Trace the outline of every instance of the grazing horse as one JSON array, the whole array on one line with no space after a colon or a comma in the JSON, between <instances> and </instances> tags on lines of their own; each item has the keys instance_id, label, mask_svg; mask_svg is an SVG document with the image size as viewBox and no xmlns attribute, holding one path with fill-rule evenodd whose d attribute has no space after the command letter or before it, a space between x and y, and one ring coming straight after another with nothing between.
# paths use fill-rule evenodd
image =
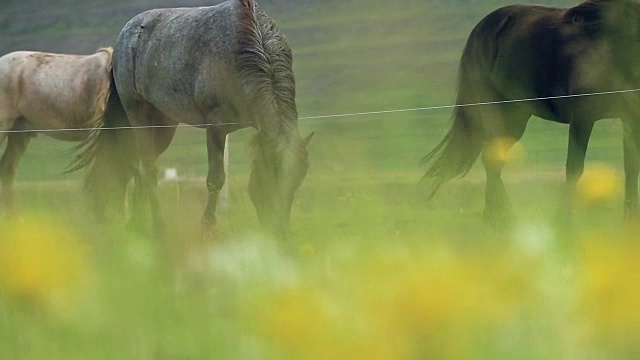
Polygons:
<instances>
[{"instance_id":1,"label":"grazing horse","mask_svg":"<svg viewBox=\"0 0 640 360\"><path fill-rule=\"evenodd\" d=\"M81 155L92 164L85 183L98 195L114 184L108 177L123 173L135 179L130 225L144 229L149 208L154 232L161 233L162 225L156 192L157 182L157 158L169 146L179 122L205 128L208 158L208 199L202 220L202 228L206 235L214 228L216 201L225 180L223 164L226 135L240 128L253 127L258 131L252 141L253 157L249 186L250 196L262 224L270 233L285 238L289 231L290 212L295 191L300 186L308 168L307 145L312 137L302 138L299 133L291 50L275 23L251 0L230 0L215 6L192 8L168 8L151 10L137 15L124 26L114 47L113 74L119 98L126 113L124 117L106 116L103 128L88 147L89 152ZM123 120L134 128L133 132L111 131L107 128L121 126ZM128 144L132 151L115 154L114 143ZM132 137L132 141L112 139L118 137ZM116 181L120 188L127 185Z\"/></svg>"},{"instance_id":2,"label":"grazing horse","mask_svg":"<svg viewBox=\"0 0 640 360\"><path fill-rule=\"evenodd\" d=\"M484 217L490 223L497 226L508 224L512 214L501 175L505 156L494 156L491 150L498 141L509 147L520 139L531 115L569 125L565 197L561 215L568 220L571 214L571 205L576 185L583 172L587 146L595 121L605 118L621 118L624 126L625 212L627 218L638 213L638 186L640 130L639 94L632 91L640 86L640 68L636 65L640 54L640 4L629 0L589 0L577 6L565 9L533 5L512 5L495 10L479 22L470 34L460 62L457 106L454 111L452 126L442 141L423 160L430 165L424 177L433 181L432 196L442 184L456 177L464 176L480 155L486 172L486 180ZM580 94L607 93L588 97ZM465 106L479 103L484 105Z\"/></svg>"},{"instance_id":3,"label":"grazing horse","mask_svg":"<svg viewBox=\"0 0 640 360\"><path fill-rule=\"evenodd\" d=\"M111 70L112 48L104 48L92 55L85 56L24 51L13 52L0 57L0 146L6 137L7 144L0 162L0 180L3 190L2 194L7 215L15 214L14 185L18 164L25 152L29 140L39 131L57 139L72 141L80 141L88 137L89 129L95 127L99 124L104 113L111 87Z\"/></svg>"}]
</instances>

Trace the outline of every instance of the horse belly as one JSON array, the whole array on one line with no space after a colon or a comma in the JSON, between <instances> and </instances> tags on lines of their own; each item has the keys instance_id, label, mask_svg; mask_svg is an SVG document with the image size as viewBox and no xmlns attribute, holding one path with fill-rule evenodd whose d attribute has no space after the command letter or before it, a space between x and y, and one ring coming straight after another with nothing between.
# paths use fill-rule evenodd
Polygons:
<instances>
[{"instance_id":1,"label":"horse belly","mask_svg":"<svg viewBox=\"0 0 640 360\"><path fill-rule=\"evenodd\" d=\"M175 123L184 123L194 125L206 124L206 119L204 116L191 101L186 101L182 102L174 100L170 102L164 101L152 101L151 104Z\"/></svg>"},{"instance_id":2,"label":"horse belly","mask_svg":"<svg viewBox=\"0 0 640 360\"><path fill-rule=\"evenodd\" d=\"M58 140L76 142L82 141L86 139L92 131L89 129L83 129L65 130L61 130L57 129L59 130L45 132L47 136Z\"/></svg>"},{"instance_id":3,"label":"horse belly","mask_svg":"<svg viewBox=\"0 0 640 360\"><path fill-rule=\"evenodd\" d=\"M48 99L41 98L37 99L26 99L20 103L19 107L20 113L30 123L40 129L50 130L63 129L79 129L86 128L91 125L93 119L97 118L97 115L89 111L85 110L83 106L74 102L70 104L63 102L56 102L55 99Z\"/></svg>"},{"instance_id":4,"label":"horse belly","mask_svg":"<svg viewBox=\"0 0 640 360\"><path fill-rule=\"evenodd\" d=\"M88 131L79 131L95 126L94 121L99 117L98 110L93 111L85 104L81 104L77 99L83 99L82 95L69 99L51 94L47 92L41 93L34 91L30 96L22 98L19 104L18 109L22 117L27 121L28 127L34 130L39 130L56 139L72 141L79 141L84 139L88 136Z\"/></svg>"},{"instance_id":5,"label":"horse belly","mask_svg":"<svg viewBox=\"0 0 640 360\"><path fill-rule=\"evenodd\" d=\"M54 110L44 112L32 111L22 111L22 116L26 121L28 125L28 129L32 131L43 133L55 139L69 141L80 141L85 139L88 135L92 126L87 119L81 119L84 121L76 121L73 114L62 114L58 111Z\"/></svg>"}]
</instances>

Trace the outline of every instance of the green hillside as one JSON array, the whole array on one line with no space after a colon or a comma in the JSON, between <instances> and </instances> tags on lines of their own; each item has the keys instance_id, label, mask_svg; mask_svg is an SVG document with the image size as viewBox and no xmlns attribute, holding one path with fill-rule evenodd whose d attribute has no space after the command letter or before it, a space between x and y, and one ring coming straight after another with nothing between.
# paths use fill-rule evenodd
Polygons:
<instances>
[{"instance_id":1,"label":"green hillside","mask_svg":"<svg viewBox=\"0 0 640 360\"><path fill-rule=\"evenodd\" d=\"M492 9L510 2L502 0L482 1L371 0L367 1L291 1L272 0L259 3L276 20L289 39L294 52L294 69L296 74L298 107L301 117L415 108L452 104L455 98L456 68L467 35L475 24ZM331 176L340 173L342 168L365 173L372 165L379 171L419 172L418 161L442 136L446 128L450 109L300 121L304 131L317 130L313 146L315 169L330 170ZM0 22L2 33L0 52L23 49L89 54L99 47L112 44L126 21L139 12L156 7L206 5L212 1L142 0L133 1L113 0L40 2L10 0L4 2ZM180 131L172 147L161 159L164 165L178 168L181 174L200 177L206 173L205 151L201 133L189 129ZM69 157L59 149L69 149L69 144L40 139L33 142L20 172L20 178L26 180L63 178L59 173L60 161ZM551 148L555 151L545 158L561 161L566 131L557 124L537 124L559 136L543 136L544 144L534 143L533 147ZM231 165L245 170L244 141L251 132L245 131L232 137L232 152L240 157ZM575 1L537 1L545 4L571 6ZM44 157L50 157L49 168L36 165ZM343 151L350 154L347 158L339 154Z\"/></svg>"}]
</instances>

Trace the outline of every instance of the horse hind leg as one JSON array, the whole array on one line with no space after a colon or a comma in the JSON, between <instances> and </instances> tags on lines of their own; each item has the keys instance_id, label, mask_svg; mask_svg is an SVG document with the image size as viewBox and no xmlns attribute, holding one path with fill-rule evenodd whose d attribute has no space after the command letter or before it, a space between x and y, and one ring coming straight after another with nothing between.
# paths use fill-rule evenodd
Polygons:
<instances>
[{"instance_id":1,"label":"horse hind leg","mask_svg":"<svg viewBox=\"0 0 640 360\"><path fill-rule=\"evenodd\" d=\"M156 162L159 155L167 149L176 131L175 127L158 127L170 124L171 120L148 103L140 104L134 109L128 109L127 114L130 118L132 124L141 127L134 129L136 146L140 161L138 173L134 175L134 190L131 217L127 226L137 232L145 233L146 224L149 215L147 210L151 210L152 231L157 238L164 238L164 225L157 196L158 169Z\"/></svg>"},{"instance_id":2,"label":"horse hind leg","mask_svg":"<svg viewBox=\"0 0 640 360\"><path fill-rule=\"evenodd\" d=\"M0 134L0 142L2 142L2 137L7 137L7 144L3 155L0 161L0 183L2 186L2 194L5 211L5 216L10 217L15 216L17 212L16 208L14 184L16 176L18 165L24 154L31 135L26 133L16 132ZM15 125L11 130L22 130L24 129Z\"/></svg>"},{"instance_id":3,"label":"horse hind leg","mask_svg":"<svg viewBox=\"0 0 640 360\"><path fill-rule=\"evenodd\" d=\"M514 110L510 111L508 105L486 111L492 117L485 123L486 141L481 157L486 173L485 200L485 207L483 213L484 220L491 226L495 228L506 228L510 227L515 218L501 174L508 157L509 152L515 143L520 140L526 128L528 117Z\"/></svg>"}]
</instances>

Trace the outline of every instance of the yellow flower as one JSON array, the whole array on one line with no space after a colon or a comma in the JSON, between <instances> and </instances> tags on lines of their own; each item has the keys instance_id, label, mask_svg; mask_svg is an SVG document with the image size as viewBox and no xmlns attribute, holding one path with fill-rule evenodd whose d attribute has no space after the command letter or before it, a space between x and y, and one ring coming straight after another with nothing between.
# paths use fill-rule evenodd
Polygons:
<instances>
[{"instance_id":1,"label":"yellow flower","mask_svg":"<svg viewBox=\"0 0 640 360\"><path fill-rule=\"evenodd\" d=\"M280 355L274 358L289 357L299 359L355 359L390 360L403 358L401 354L403 349L395 340L390 340L387 331L361 325L369 319L362 319L358 306L348 302L340 302L325 291L306 285L297 285L290 288L278 290L262 299L266 306L258 307L259 311L255 316L255 329L273 346L280 351Z\"/></svg>"},{"instance_id":2,"label":"yellow flower","mask_svg":"<svg viewBox=\"0 0 640 360\"><path fill-rule=\"evenodd\" d=\"M19 222L0 224L0 232L2 236L0 243L0 287L5 293L13 298L46 306L57 306L71 297L75 289L87 275L86 251L74 233L53 220L42 217L32 217Z\"/></svg>"},{"instance_id":3,"label":"yellow flower","mask_svg":"<svg viewBox=\"0 0 640 360\"><path fill-rule=\"evenodd\" d=\"M328 320L320 294L310 289L293 288L285 290L272 297L269 301L260 325L266 335L284 347L298 351L314 345L327 330Z\"/></svg>"},{"instance_id":4,"label":"yellow flower","mask_svg":"<svg viewBox=\"0 0 640 360\"><path fill-rule=\"evenodd\" d=\"M436 255L421 255L417 252L408 253L395 258L391 256L382 257L366 264L360 269L361 275L353 285L360 290L356 305L367 313L373 327L386 330L386 335L381 338L396 339L398 349L403 349L408 358L428 358L451 359L472 357L474 339L479 330L492 328L513 320L523 297L530 293L523 284L521 290L505 291L514 284L502 274L500 270L507 270L510 264L498 265L487 261L480 256L457 256L446 251ZM519 286L528 279L517 279Z\"/></svg>"},{"instance_id":5,"label":"yellow flower","mask_svg":"<svg viewBox=\"0 0 640 360\"><path fill-rule=\"evenodd\" d=\"M490 160L497 162L511 162L521 160L524 158L524 151L522 147L515 139L508 137L500 137L495 139L489 144L485 151L488 156Z\"/></svg>"},{"instance_id":6,"label":"yellow flower","mask_svg":"<svg viewBox=\"0 0 640 360\"><path fill-rule=\"evenodd\" d=\"M610 166L603 164L597 164L587 168L584 173L577 186L577 198L580 205L587 206L591 206L616 200L621 192L621 188L620 177L616 171Z\"/></svg>"}]
</instances>

